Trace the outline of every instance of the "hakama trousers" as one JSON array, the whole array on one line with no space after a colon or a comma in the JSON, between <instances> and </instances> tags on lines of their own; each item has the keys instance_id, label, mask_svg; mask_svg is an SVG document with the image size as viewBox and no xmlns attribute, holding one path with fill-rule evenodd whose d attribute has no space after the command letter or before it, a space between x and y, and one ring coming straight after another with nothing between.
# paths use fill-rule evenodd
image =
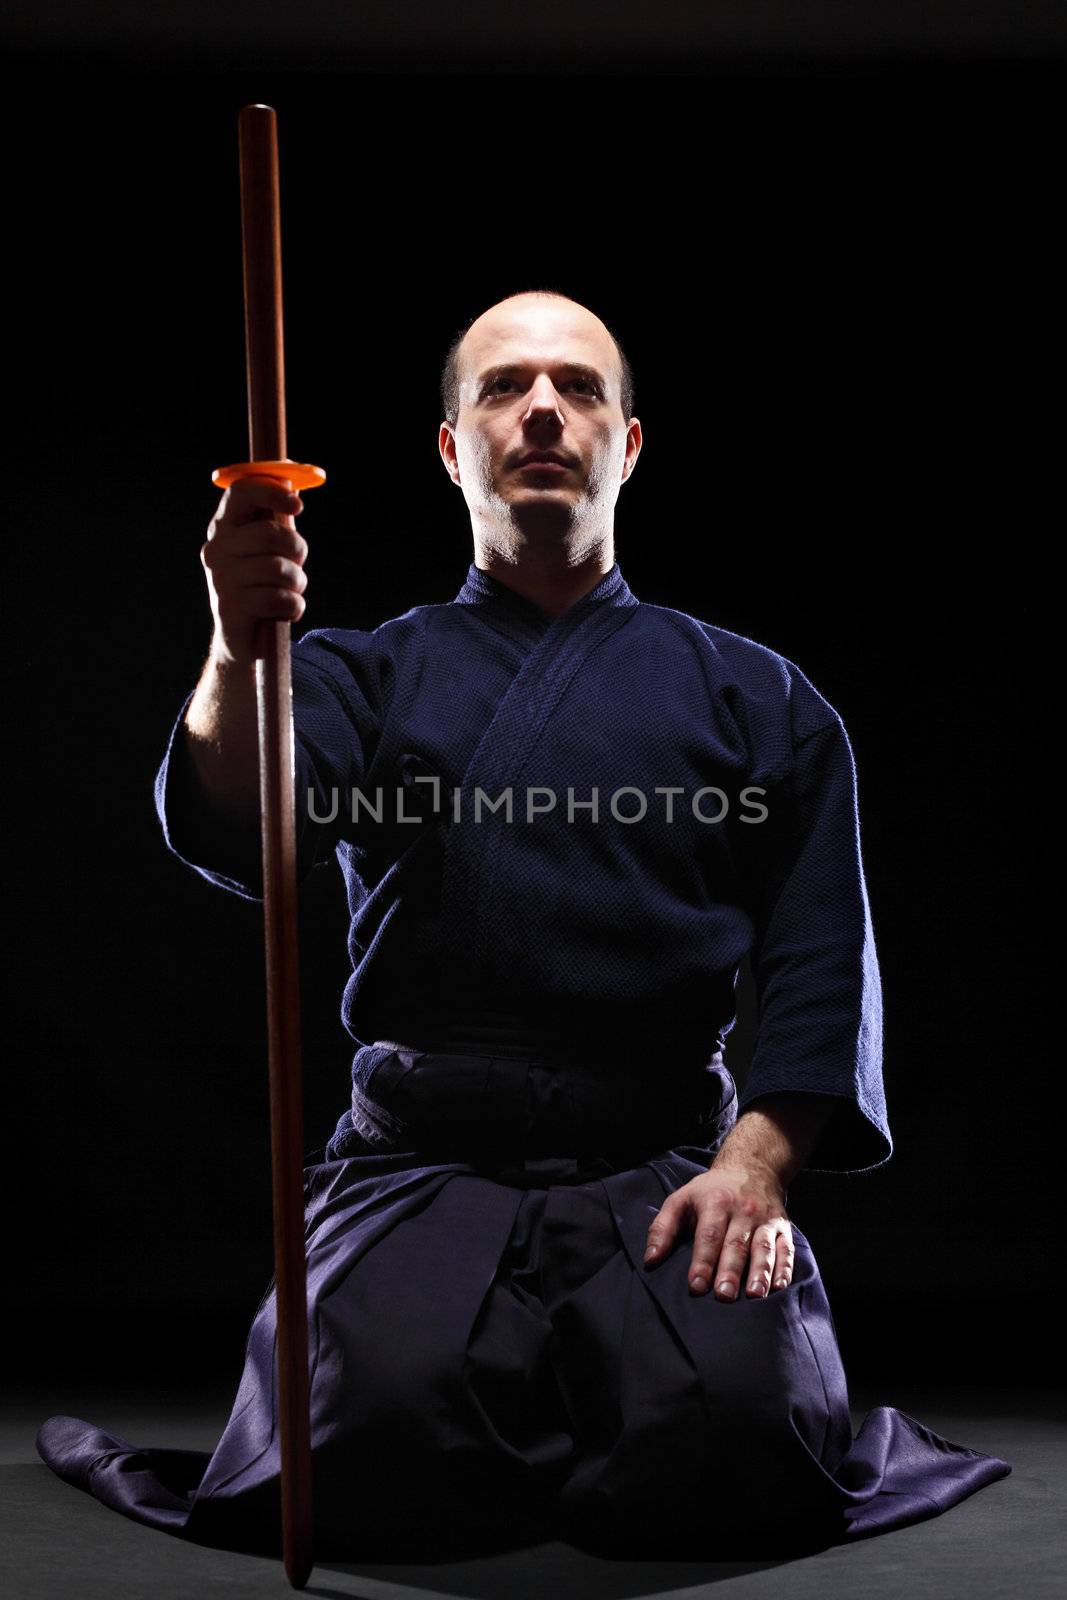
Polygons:
<instances>
[{"instance_id":1,"label":"hakama trousers","mask_svg":"<svg viewBox=\"0 0 1067 1600\"><path fill-rule=\"evenodd\" d=\"M371 1048L353 1095L353 1114L304 1170L316 1557L320 1559L405 1559L421 1552L497 1547L555 1534L617 1555L655 1553L707 1559L823 1547L934 1517L1012 1470L1009 1463L950 1441L890 1405L871 1410L854 1436L834 1322L811 1244L795 1221L793 1282L765 1297L724 1302L688 1289L692 1239L684 1230L658 1266L642 1264L648 1227L670 1193L705 1171L737 1116L734 1082L716 1055L685 1140L658 1145L664 1127L647 1103L639 1158L637 1094L555 1065L421 1052L384 1044ZM212 1454L132 1444L83 1419L55 1415L39 1429L37 1451L58 1475L127 1517L204 1545L281 1555L276 1305L272 1282L251 1324L240 1383L227 1426ZM445 1156L463 1132L464 1159Z\"/></svg>"}]
</instances>

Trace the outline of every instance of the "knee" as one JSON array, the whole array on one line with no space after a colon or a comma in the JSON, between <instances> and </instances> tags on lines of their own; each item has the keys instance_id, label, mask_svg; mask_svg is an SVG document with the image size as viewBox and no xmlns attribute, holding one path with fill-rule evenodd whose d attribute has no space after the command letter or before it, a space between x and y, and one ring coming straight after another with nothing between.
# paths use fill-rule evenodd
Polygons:
<instances>
[{"instance_id":1,"label":"knee","mask_svg":"<svg viewBox=\"0 0 1067 1600\"><path fill-rule=\"evenodd\" d=\"M322 1420L324 1437L370 1436L386 1441L435 1439L441 1420L455 1404L459 1361L423 1341L383 1338L371 1326L347 1327L342 1337L325 1328L313 1380L312 1410Z\"/></svg>"},{"instance_id":2,"label":"knee","mask_svg":"<svg viewBox=\"0 0 1067 1600\"><path fill-rule=\"evenodd\" d=\"M792 1458L801 1437L814 1443L824 1437L830 1418L823 1384L807 1367L795 1368L786 1363L768 1363L762 1370L748 1366L731 1377L731 1381L709 1397L708 1416L709 1444L713 1459L754 1465L765 1471L769 1463Z\"/></svg>"},{"instance_id":3,"label":"knee","mask_svg":"<svg viewBox=\"0 0 1067 1600\"><path fill-rule=\"evenodd\" d=\"M395 1441L439 1441L443 1420L455 1405L455 1388L444 1365L392 1351L366 1366L359 1377L350 1376L345 1384L345 1406L348 1413L353 1413L352 1398L358 1396L357 1408L364 1428Z\"/></svg>"}]
</instances>

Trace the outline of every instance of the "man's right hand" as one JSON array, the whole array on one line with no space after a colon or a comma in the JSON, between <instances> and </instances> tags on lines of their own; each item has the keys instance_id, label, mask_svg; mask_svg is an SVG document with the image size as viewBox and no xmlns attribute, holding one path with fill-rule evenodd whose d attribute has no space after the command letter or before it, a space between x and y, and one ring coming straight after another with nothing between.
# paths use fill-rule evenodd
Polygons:
<instances>
[{"instance_id":1,"label":"man's right hand","mask_svg":"<svg viewBox=\"0 0 1067 1600\"><path fill-rule=\"evenodd\" d=\"M239 480L224 492L200 553L206 576L215 628L211 654L221 666L249 666L256 658L258 625L265 619L298 621L305 609L307 543L296 530L294 517L304 508L300 496L268 477L250 477Z\"/></svg>"}]
</instances>

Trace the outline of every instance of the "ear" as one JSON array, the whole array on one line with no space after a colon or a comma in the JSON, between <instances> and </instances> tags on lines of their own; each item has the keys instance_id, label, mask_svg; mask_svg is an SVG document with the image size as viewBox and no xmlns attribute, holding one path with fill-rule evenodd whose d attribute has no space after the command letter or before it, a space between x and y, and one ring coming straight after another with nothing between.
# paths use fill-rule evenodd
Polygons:
<instances>
[{"instance_id":1,"label":"ear","mask_svg":"<svg viewBox=\"0 0 1067 1600\"><path fill-rule=\"evenodd\" d=\"M460 485L460 475L458 465L454 431L451 425L446 421L442 421L439 428L439 453L447 471L454 484Z\"/></svg>"},{"instance_id":2,"label":"ear","mask_svg":"<svg viewBox=\"0 0 1067 1600\"><path fill-rule=\"evenodd\" d=\"M624 461L624 468L621 481L625 483L632 474L643 442L640 420L635 417L631 419L627 437L626 455Z\"/></svg>"}]
</instances>

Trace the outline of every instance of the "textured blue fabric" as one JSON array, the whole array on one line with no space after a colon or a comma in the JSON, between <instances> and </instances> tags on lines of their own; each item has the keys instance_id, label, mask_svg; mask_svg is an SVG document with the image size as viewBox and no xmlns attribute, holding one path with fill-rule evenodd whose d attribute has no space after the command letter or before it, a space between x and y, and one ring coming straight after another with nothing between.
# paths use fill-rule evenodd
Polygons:
<instances>
[{"instance_id":1,"label":"textured blue fabric","mask_svg":"<svg viewBox=\"0 0 1067 1600\"><path fill-rule=\"evenodd\" d=\"M421 1542L545 1536L551 1529L625 1553L759 1556L866 1537L935 1516L1011 1472L1010 1464L944 1438L894 1407L876 1407L853 1434L845 1375L814 1250L792 1217L795 1269L786 1288L732 1303L690 1292L688 1230L652 1269L642 1259L649 1226L668 1196L706 1171L741 1110L762 1096L795 1091L832 1094L840 1103L809 1165L845 1172L879 1164L891 1153L882 1089L880 985L860 855L854 760L840 718L795 666L764 647L666 608L637 603L616 566L591 593L555 621L474 567L453 604L418 607L370 632L314 631L293 649L300 871L337 854L349 889L353 970L343 1014L356 1040L352 1107L303 1171L316 1559L411 1557ZM273 1282L254 1316L233 1411L213 1453L138 1446L83 1418L56 1414L38 1430L37 1452L57 1475L130 1519L204 1545L280 1553L277 1322ZM237 838L206 818L177 726L156 786L168 845L210 880L255 899L257 841ZM602 791L604 819L561 824L559 814L466 817L480 786L494 802L508 786ZM723 1060L739 960L751 950L761 1006L755 1062L741 1097ZM402 790L404 810L329 819L331 789ZM650 803L659 786L679 789L675 823L651 808L633 824L610 816L607 799L626 786ZM721 787L731 805L718 825L699 821L690 800L703 786ZM459 801L405 823L434 778ZM766 821L745 824L738 789L765 789Z\"/></svg>"},{"instance_id":2,"label":"textured blue fabric","mask_svg":"<svg viewBox=\"0 0 1067 1600\"><path fill-rule=\"evenodd\" d=\"M842 719L797 666L766 646L671 608L637 601L616 563L593 590L555 619L473 564L453 602L417 606L372 630L314 629L292 646L300 871L337 857L350 901L352 973L341 1006L345 1026L359 1044L399 1037L416 1014L477 1007L534 1018L548 1011L587 1034L619 1038L655 1033L711 1051L733 1026L739 963L750 953L759 994L758 1040L739 1109L775 1094L813 1092L840 1100L806 1165L817 1171L862 1171L878 1166L893 1153L883 1089L881 984L862 864L854 757ZM258 898L258 839L230 839L198 802L181 728L182 706L156 781L157 808L169 847L208 879L246 897ZM528 792L542 789L556 796L554 809L526 814ZM512 817L489 807L511 789ZM599 812L581 808L596 789Z\"/></svg>"}]
</instances>

